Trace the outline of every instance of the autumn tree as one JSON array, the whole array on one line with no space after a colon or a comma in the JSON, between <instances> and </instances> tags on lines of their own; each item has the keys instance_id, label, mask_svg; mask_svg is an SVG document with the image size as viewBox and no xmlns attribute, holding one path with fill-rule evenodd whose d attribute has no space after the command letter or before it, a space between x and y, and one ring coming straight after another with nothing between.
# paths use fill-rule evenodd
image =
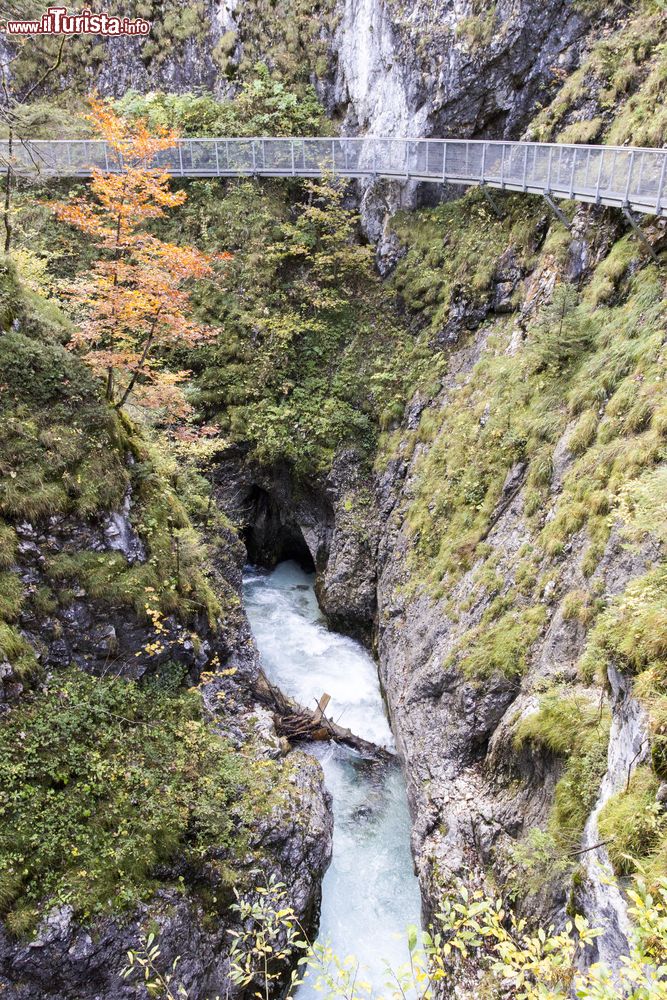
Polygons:
<instances>
[{"instance_id":1,"label":"autumn tree","mask_svg":"<svg viewBox=\"0 0 667 1000\"><path fill-rule=\"evenodd\" d=\"M56 216L88 235L99 252L99 260L69 289L83 316L71 344L106 383L106 398L119 409L132 397L137 404L163 412L169 420L185 416L189 410L180 385L189 372L166 370L161 361L165 349L178 344L194 347L210 338L212 332L189 317L191 282L212 274L212 258L191 246L165 242L147 230L146 225L185 202L186 193L171 191L167 170L152 165L158 153L172 148L178 136L167 128L150 129L144 119L129 121L116 114L109 104L93 96L88 117L98 137L106 141L109 161L122 167L116 173L92 169L92 178L85 195L55 205Z\"/></svg>"}]
</instances>

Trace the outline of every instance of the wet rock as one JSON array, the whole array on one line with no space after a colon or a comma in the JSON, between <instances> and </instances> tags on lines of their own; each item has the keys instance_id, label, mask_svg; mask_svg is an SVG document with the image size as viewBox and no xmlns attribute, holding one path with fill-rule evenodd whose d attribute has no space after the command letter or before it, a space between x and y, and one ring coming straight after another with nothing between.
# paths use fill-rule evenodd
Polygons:
<instances>
[{"instance_id":1,"label":"wet rock","mask_svg":"<svg viewBox=\"0 0 667 1000\"><path fill-rule=\"evenodd\" d=\"M103 528L104 536L108 549L121 552L131 564L145 561L146 553L144 545L130 522L131 492L129 486L120 511L110 513L105 520Z\"/></svg>"}]
</instances>

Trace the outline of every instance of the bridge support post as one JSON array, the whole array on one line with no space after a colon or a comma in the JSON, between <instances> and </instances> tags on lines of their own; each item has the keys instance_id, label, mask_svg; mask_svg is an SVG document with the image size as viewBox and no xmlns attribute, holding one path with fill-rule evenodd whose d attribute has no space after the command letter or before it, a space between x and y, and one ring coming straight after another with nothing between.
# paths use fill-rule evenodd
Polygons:
<instances>
[{"instance_id":1,"label":"bridge support post","mask_svg":"<svg viewBox=\"0 0 667 1000\"><path fill-rule=\"evenodd\" d=\"M659 259L651 244L637 222L631 210L625 205L622 210L624 216L631 226L635 233L647 248L650 255L656 263L660 263Z\"/></svg>"},{"instance_id":2,"label":"bridge support post","mask_svg":"<svg viewBox=\"0 0 667 1000\"><path fill-rule=\"evenodd\" d=\"M489 205L499 220L503 220L506 216L496 201L491 194L486 183L483 182L479 185Z\"/></svg>"},{"instance_id":3,"label":"bridge support post","mask_svg":"<svg viewBox=\"0 0 667 1000\"><path fill-rule=\"evenodd\" d=\"M566 228L569 230L571 229L571 224L567 217L557 205L552 198L550 192L544 192L543 195L544 199L547 203L553 212Z\"/></svg>"}]
</instances>

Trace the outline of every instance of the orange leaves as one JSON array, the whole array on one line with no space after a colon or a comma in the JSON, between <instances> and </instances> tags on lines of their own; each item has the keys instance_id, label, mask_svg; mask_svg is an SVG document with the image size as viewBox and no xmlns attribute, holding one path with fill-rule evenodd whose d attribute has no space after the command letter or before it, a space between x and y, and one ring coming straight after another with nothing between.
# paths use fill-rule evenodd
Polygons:
<instances>
[{"instance_id":1,"label":"orange leaves","mask_svg":"<svg viewBox=\"0 0 667 1000\"><path fill-rule=\"evenodd\" d=\"M87 117L99 138L104 139L112 151L122 155L127 167L141 166L150 161L161 151L173 148L179 134L167 128L157 128L150 130L144 119L130 121L116 114L111 105L94 94L89 99L91 110Z\"/></svg>"},{"instance_id":2,"label":"orange leaves","mask_svg":"<svg viewBox=\"0 0 667 1000\"><path fill-rule=\"evenodd\" d=\"M100 254L91 271L68 290L80 314L80 325L71 345L82 352L93 370L106 380L108 398L118 407L126 405L131 395L136 405L159 411L168 420L181 419L190 412L180 387L190 373L168 371L164 366L166 349L180 343L193 347L209 341L216 334L190 317L190 283L212 275L214 263L231 259L232 255L224 252L213 258L190 246L176 246L146 232L146 225L184 202L186 193L170 191L168 174L149 165L157 154L173 145L177 135L165 128L151 133L144 121L128 121L116 115L111 106L93 96L89 118L99 136L106 140L112 152L123 156L124 173L110 174L95 170L85 196L53 206L57 217L89 236Z\"/></svg>"},{"instance_id":3,"label":"orange leaves","mask_svg":"<svg viewBox=\"0 0 667 1000\"><path fill-rule=\"evenodd\" d=\"M172 148L178 136L172 130L160 129L151 134L143 120L129 121L117 115L109 104L94 96L90 99L91 113L86 116L93 125L98 136L107 142L110 152L110 161L123 162L123 173L106 173L98 169L93 170L89 190L93 198L79 198L54 206L58 217L80 229L87 234L98 238L103 246L130 248L137 235L137 231L145 222L164 216L166 210L180 206L186 199L186 193L171 191L169 175L164 169L149 166L159 153Z\"/></svg>"},{"instance_id":4,"label":"orange leaves","mask_svg":"<svg viewBox=\"0 0 667 1000\"><path fill-rule=\"evenodd\" d=\"M220 435L220 427L217 425L202 425L204 426L177 427L172 431L172 436L175 440L187 445L198 442L210 441Z\"/></svg>"}]
</instances>

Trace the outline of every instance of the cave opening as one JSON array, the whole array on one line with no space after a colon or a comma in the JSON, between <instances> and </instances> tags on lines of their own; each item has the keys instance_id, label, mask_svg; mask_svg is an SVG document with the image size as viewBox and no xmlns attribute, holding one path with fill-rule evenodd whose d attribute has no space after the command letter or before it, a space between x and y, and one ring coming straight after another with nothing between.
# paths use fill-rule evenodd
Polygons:
<instances>
[{"instance_id":1,"label":"cave opening","mask_svg":"<svg viewBox=\"0 0 667 1000\"><path fill-rule=\"evenodd\" d=\"M315 571L315 564L300 527L289 511L284 510L274 497L261 487L254 485L247 499L247 515L246 522L241 534L244 542L250 563L269 569L286 560L293 560L306 572L311 573Z\"/></svg>"}]
</instances>

